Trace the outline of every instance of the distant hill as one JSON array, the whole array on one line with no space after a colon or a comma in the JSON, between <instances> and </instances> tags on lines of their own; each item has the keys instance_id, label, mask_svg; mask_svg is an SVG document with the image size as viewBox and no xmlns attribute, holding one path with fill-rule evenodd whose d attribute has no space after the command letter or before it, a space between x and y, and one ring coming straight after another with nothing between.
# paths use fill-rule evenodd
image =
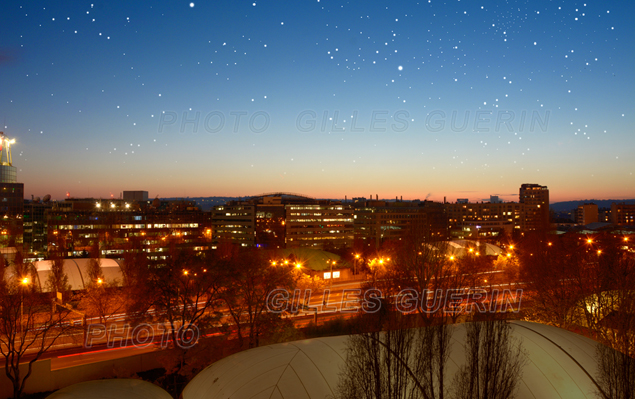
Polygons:
<instances>
[{"instance_id":1,"label":"distant hill","mask_svg":"<svg viewBox=\"0 0 635 399\"><path fill-rule=\"evenodd\" d=\"M583 200L558 202L550 204L550 209L556 212L568 212L575 208L579 205L587 203L593 203L597 204L599 208L610 208L612 203L618 203L635 204L635 199L619 200L604 200L587 199ZM232 197L213 196L209 197L193 197L181 198L183 197L161 198L165 200L174 200L185 199L195 201L196 203L202 210L207 211L217 205L222 205L229 201L245 199L250 197ZM388 199L385 201L396 201L393 199ZM340 201L344 199L336 199Z\"/></svg>"},{"instance_id":2,"label":"distant hill","mask_svg":"<svg viewBox=\"0 0 635 399\"><path fill-rule=\"evenodd\" d=\"M189 197L185 198L179 197L165 198L161 198L164 200L187 200L194 201L203 211L207 211L211 210L214 206L218 205L222 205L229 201L242 199L247 197L220 197L214 196L212 197Z\"/></svg>"},{"instance_id":3,"label":"distant hill","mask_svg":"<svg viewBox=\"0 0 635 399\"><path fill-rule=\"evenodd\" d=\"M587 203L593 203L599 206L597 208L610 208L612 203L618 203L635 204L635 199L619 200L606 200L587 199L583 200L571 201L558 202L550 204L550 208L556 212L569 211L576 208L580 205Z\"/></svg>"}]
</instances>

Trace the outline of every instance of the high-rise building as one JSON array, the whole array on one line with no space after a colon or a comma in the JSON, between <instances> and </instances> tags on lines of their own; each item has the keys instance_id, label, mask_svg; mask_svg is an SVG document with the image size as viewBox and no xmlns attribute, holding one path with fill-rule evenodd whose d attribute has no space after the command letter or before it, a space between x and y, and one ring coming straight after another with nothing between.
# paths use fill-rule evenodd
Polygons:
<instances>
[{"instance_id":1,"label":"high-rise building","mask_svg":"<svg viewBox=\"0 0 635 399\"><path fill-rule=\"evenodd\" d=\"M227 241L244 246L255 245L261 247L274 249L298 247L337 248L352 246L354 237L353 218L353 208L338 201L320 200L289 193L274 193L252 197L243 201L231 201L223 205L215 206L212 212L213 238L215 243Z\"/></svg>"},{"instance_id":2,"label":"high-rise building","mask_svg":"<svg viewBox=\"0 0 635 399\"><path fill-rule=\"evenodd\" d=\"M525 204L524 230L547 230L549 227L549 191L547 187L536 184L522 184L520 188L519 197L519 203Z\"/></svg>"},{"instance_id":3,"label":"high-rise building","mask_svg":"<svg viewBox=\"0 0 635 399\"><path fill-rule=\"evenodd\" d=\"M524 226L525 205L513 202L500 202L460 203L459 202L445 204L448 217L448 227L450 231L450 236L455 239L477 238L496 236L503 232L507 234L522 230Z\"/></svg>"},{"instance_id":4,"label":"high-rise building","mask_svg":"<svg viewBox=\"0 0 635 399\"><path fill-rule=\"evenodd\" d=\"M17 169L12 164L11 145L15 143L15 139L10 139L5 136L3 132L0 132L0 247L16 247L21 250L23 239L23 222L24 184L17 182Z\"/></svg>"},{"instance_id":5,"label":"high-rise building","mask_svg":"<svg viewBox=\"0 0 635 399\"><path fill-rule=\"evenodd\" d=\"M23 238L23 251L25 255L31 258L41 258L46 255L48 242L48 227L47 218L48 212L52 209L54 202L50 200L50 195L46 195L42 200L38 197L28 200L24 200L23 229L24 229Z\"/></svg>"},{"instance_id":6,"label":"high-rise building","mask_svg":"<svg viewBox=\"0 0 635 399\"><path fill-rule=\"evenodd\" d=\"M216 206L211 210L212 226L212 238L214 242L219 242L226 240L241 246L253 246L255 243L255 205L249 203L237 201L233 201L223 205Z\"/></svg>"},{"instance_id":7,"label":"high-rise building","mask_svg":"<svg viewBox=\"0 0 635 399\"><path fill-rule=\"evenodd\" d=\"M319 201L315 204L290 204L285 206L285 235L287 248L298 247L336 248L351 247L354 237L353 212L352 207L333 201Z\"/></svg>"},{"instance_id":8,"label":"high-rise building","mask_svg":"<svg viewBox=\"0 0 635 399\"><path fill-rule=\"evenodd\" d=\"M598 205L591 203L587 204L579 205L576 210L576 224L581 225L586 225L591 223L595 223L599 221L598 214Z\"/></svg>"},{"instance_id":9,"label":"high-rise building","mask_svg":"<svg viewBox=\"0 0 635 399\"><path fill-rule=\"evenodd\" d=\"M390 202L386 201L358 199L355 203L354 219L355 237L366 245L374 245L377 249L385 240L400 240L413 228L420 228L432 237L445 238L447 234L447 218L445 204L429 201L400 201Z\"/></svg>"}]
</instances>

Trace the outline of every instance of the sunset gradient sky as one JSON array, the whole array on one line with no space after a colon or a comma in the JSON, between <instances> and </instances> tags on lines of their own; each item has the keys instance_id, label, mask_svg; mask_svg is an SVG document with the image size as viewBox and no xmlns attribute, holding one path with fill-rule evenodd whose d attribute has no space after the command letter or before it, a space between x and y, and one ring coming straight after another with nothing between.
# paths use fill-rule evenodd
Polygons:
<instances>
[{"instance_id":1,"label":"sunset gradient sky","mask_svg":"<svg viewBox=\"0 0 635 399\"><path fill-rule=\"evenodd\" d=\"M521 183L536 183L549 186L552 201L592 198L635 198L635 3L631 1L399 1L254 1L140 1L4 2L0 16L0 118L5 134L16 139L12 156L26 195L64 197L67 191L74 197L108 197L124 190L148 190L151 197L244 196L279 190L332 198L376 195L384 197L481 200L493 195L516 201Z\"/></svg>"}]
</instances>

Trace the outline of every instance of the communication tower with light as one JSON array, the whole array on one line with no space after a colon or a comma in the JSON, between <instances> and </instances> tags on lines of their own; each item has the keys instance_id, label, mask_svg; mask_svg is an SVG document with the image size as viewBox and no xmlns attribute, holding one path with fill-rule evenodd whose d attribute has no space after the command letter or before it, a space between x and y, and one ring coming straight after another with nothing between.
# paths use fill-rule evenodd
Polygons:
<instances>
[{"instance_id":1,"label":"communication tower with light","mask_svg":"<svg viewBox=\"0 0 635 399\"><path fill-rule=\"evenodd\" d=\"M4 132L0 132L0 183L17 183L17 169L12 164L11 145L15 143L15 139L10 139L5 136Z\"/></svg>"}]
</instances>

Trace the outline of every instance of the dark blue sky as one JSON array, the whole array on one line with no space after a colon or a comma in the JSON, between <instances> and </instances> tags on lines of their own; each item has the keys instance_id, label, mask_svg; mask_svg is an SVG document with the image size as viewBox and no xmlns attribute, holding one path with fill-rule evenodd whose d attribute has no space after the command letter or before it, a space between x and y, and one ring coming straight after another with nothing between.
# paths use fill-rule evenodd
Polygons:
<instances>
[{"instance_id":1,"label":"dark blue sky","mask_svg":"<svg viewBox=\"0 0 635 399\"><path fill-rule=\"evenodd\" d=\"M520 183L548 184L553 200L634 197L635 94L635 5L631 2L507 1L340 2L320 1L193 2L8 2L0 15L0 113L6 134L17 139L12 154L27 195L115 196L124 190L142 189L159 196L249 195L273 191L291 191L319 197L368 196L419 198L467 197L476 201L493 194L516 200Z\"/></svg>"}]
</instances>

